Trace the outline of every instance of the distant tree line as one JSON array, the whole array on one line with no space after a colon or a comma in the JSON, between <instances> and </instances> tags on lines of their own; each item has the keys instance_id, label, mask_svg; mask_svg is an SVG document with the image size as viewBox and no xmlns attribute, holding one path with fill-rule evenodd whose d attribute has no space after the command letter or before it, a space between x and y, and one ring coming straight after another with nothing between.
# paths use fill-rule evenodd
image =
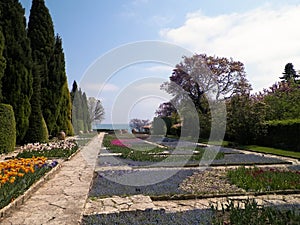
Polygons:
<instances>
[{"instance_id":1,"label":"distant tree line","mask_svg":"<svg viewBox=\"0 0 300 225\"><path fill-rule=\"evenodd\" d=\"M64 131L68 135L74 135L74 128L76 132L79 129L85 131L90 130L87 97L80 89L73 92L69 92L67 77L66 72L65 57L62 45L62 39L57 33L55 36L53 22L50 13L43 0L32 0L32 4L30 12L28 24L26 22L25 11L18 0L6 0L0 2L0 111L0 152L12 150L16 143L20 144L32 142L47 142L49 136L56 136L60 131ZM77 115L82 114L85 116L78 118L84 120L84 126L72 126L72 101L78 102L75 92L78 92L82 109L77 105L73 113ZM15 140L11 135L10 130L14 130ZM6 116L11 109L13 117ZM4 124L11 124L10 128L4 126ZM14 144L8 144L5 142L11 142ZM5 146L11 146L9 149Z\"/></svg>"}]
</instances>

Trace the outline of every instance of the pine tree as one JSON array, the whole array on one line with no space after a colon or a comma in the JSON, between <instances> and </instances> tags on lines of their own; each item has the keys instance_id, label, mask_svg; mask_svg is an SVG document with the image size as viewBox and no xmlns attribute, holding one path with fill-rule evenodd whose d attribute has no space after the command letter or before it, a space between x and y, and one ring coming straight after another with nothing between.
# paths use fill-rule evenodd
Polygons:
<instances>
[{"instance_id":1,"label":"pine tree","mask_svg":"<svg viewBox=\"0 0 300 225\"><path fill-rule=\"evenodd\" d=\"M282 79L285 81L294 81L295 83L296 79L296 78L300 77L296 72L292 63L287 63L285 66L285 68L283 74L282 72L283 76L279 78Z\"/></svg>"},{"instance_id":2,"label":"pine tree","mask_svg":"<svg viewBox=\"0 0 300 225\"><path fill-rule=\"evenodd\" d=\"M6 60L6 67L2 81L2 87L3 103L9 104L13 107L16 124L16 131L17 143L22 143L29 125L29 118L31 110L30 101L32 93L32 79L31 68L32 64L31 55L30 43L26 33L26 25L25 12L18 0L7 0L0 2L0 26L2 29L5 41L4 51L3 55Z\"/></svg>"},{"instance_id":3,"label":"pine tree","mask_svg":"<svg viewBox=\"0 0 300 225\"><path fill-rule=\"evenodd\" d=\"M0 30L0 103L2 100L2 77L3 77L6 65L6 62L4 56L3 58L4 42L4 38L1 28Z\"/></svg>"}]
</instances>

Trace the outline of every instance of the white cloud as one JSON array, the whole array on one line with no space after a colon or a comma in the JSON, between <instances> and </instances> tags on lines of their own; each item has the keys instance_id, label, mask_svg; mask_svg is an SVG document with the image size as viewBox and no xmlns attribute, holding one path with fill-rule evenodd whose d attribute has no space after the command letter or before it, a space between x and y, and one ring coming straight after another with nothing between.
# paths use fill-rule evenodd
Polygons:
<instances>
[{"instance_id":1,"label":"white cloud","mask_svg":"<svg viewBox=\"0 0 300 225\"><path fill-rule=\"evenodd\" d=\"M300 6L293 6L287 6L276 9L267 6L243 13L239 13L225 14L213 17L206 16L199 12L191 13L187 15L185 23L180 27L161 30L160 34L165 39L188 48L195 53L205 53L211 55L231 57L235 60L239 60L245 64L247 76L256 92L269 86L274 82L278 81L286 63L292 62L297 70L300 66L296 65L300 60L300 30L297 25L300 20Z\"/></svg>"}]
</instances>

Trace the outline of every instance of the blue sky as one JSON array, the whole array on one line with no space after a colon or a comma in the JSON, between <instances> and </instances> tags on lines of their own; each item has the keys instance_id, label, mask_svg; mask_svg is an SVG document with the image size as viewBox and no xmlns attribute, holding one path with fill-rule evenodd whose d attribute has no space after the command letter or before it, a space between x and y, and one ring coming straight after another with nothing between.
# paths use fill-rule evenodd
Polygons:
<instances>
[{"instance_id":1,"label":"blue sky","mask_svg":"<svg viewBox=\"0 0 300 225\"><path fill-rule=\"evenodd\" d=\"M300 19L300 1L290 0L283 1L279 0L268 1L262 0L230 0L226 1L214 0L201 1L197 0L166 0L162 1L154 0L89 0L85 1L73 0L45 0L46 4L50 11L55 27L55 32L61 35L66 58L68 79L70 86L74 80L80 82L91 65L100 57L119 46L138 41L151 40L157 40L166 41L184 47L194 53L206 53L210 55L223 56L241 61L245 64L247 76L253 87L254 91L260 91L277 81L286 63L292 62L297 70L300 69L300 33L297 24ZM167 81L172 71L172 66L167 67L159 63L145 63L138 65L132 65L121 70L114 74L110 80L106 81L105 86L97 97L102 100L106 111L106 120L102 123L111 123L112 107L125 89L134 83L139 87L141 79L152 77L156 79L154 83L146 88L154 90L152 95L147 92L147 96L132 104L129 112L123 112L128 119L135 117L151 119L160 102L168 99L165 95L159 92L159 81ZM28 16L31 5L31 0L20 0ZM120 118L116 122L127 122ZM89 95L93 94L88 90L84 90Z\"/></svg>"}]
</instances>

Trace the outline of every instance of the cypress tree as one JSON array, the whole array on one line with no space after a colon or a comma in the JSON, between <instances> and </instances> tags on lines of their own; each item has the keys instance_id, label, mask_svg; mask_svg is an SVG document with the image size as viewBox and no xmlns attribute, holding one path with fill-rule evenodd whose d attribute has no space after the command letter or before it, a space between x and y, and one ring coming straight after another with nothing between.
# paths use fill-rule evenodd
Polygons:
<instances>
[{"instance_id":1,"label":"cypress tree","mask_svg":"<svg viewBox=\"0 0 300 225\"><path fill-rule=\"evenodd\" d=\"M5 43L3 55L6 60L6 66L2 80L2 87L3 103L9 104L13 107L16 124L16 137L17 143L22 143L29 125L29 118L31 110L30 101L32 93L32 82L31 65L32 65L30 44L26 32L26 25L25 12L18 0L7 0L0 2L0 26L4 35Z\"/></svg>"},{"instance_id":2,"label":"cypress tree","mask_svg":"<svg viewBox=\"0 0 300 225\"><path fill-rule=\"evenodd\" d=\"M89 116L88 104L86 95L78 86L75 80L73 83L71 94L72 104L72 123L74 128L74 132L77 134L81 131L86 132L91 129L91 122Z\"/></svg>"},{"instance_id":3,"label":"cypress tree","mask_svg":"<svg viewBox=\"0 0 300 225\"><path fill-rule=\"evenodd\" d=\"M6 65L6 63L5 59L2 54L3 54L4 46L4 38L1 28L0 31L0 103L2 100L2 77L3 77Z\"/></svg>"},{"instance_id":4,"label":"cypress tree","mask_svg":"<svg viewBox=\"0 0 300 225\"><path fill-rule=\"evenodd\" d=\"M69 92L67 78L65 68L65 58L62 46L62 42L61 38L57 34L56 38L53 57L52 55L49 65L49 81L52 88L51 92L52 98L48 100L52 101L56 108L55 110L56 114L50 115L56 118L54 132L58 132L62 130L68 135L73 135L73 129L71 125L71 112L72 108L71 97Z\"/></svg>"},{"instance_id":5,"label":"cypress tree","mask_svg":"<svg viewBox=\"0 0 300 225\"><path fill-rule=\"evenodd\" d=\"M66 134L71 135L73 134L73 129L71 123L71 102L70 95L67 83L67 78L65 68L65 57L62 46L62 40L58 35L54 38L54 28L50 13L45 4L44 0L33 0L29 18L28 31L28 35L31 41L31 47L33 51L33 60L42 68L41 85L41 99L42 113L45 119L49 132L52 136L56 136L59 131L63 130Z\"/></svg>"},{"instance_id":6,"label":"cypress tree","mask_svg":"<svg viewBox=\"0 0 300 225\"><path fill-rule=\"evenodd\" d=\"M33 65L33 87L34 91L30 101L31 105L31 113L29 119L29 127L25 136L24 141L25 142L27 143L46 142L48 141L48 131L45 120L44 119L42 113L40 101L41 101L41 87L40 74L39 67L35 65L34 67Z\"/></svg>"},{"instance_id":7,"label":"cypress tree","mask_svg":"<svg viewBox=\"0 0 300 225\"><path fill-rule=\"evenodd\" d=\"M51 91L53 83L49 79L49 66L50 60L54 53L54 47L55 43L54 30L52 19L48 9L45 5L44 0L33 0L30 12L29 20L28 25L28 37L30 38L30 42L32 51L32 55L34 63L39 67L41 86L41 104L42 114L46 122L49 133L51 134L55 126L56 118L52 116L52 114L56 116L56 105L49 101L53 96Z\"/></svg>"}]
</instances>

